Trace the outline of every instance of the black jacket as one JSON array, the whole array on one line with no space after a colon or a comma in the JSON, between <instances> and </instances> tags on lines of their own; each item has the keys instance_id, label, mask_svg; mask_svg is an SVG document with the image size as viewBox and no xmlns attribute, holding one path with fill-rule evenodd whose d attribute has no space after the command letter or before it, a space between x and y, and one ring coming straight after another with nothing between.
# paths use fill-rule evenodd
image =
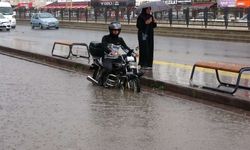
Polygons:
<instances>
[{"instance_id":1,"label":"black jacket","mask_svg":"<svg viewBox=\"0 0 250 150\"><path fill-rule=\"evenodd\" d=\"M120 37L109 34L110 35L107 35L103 36L102 41L102 43L106 53L110 53L110 51L107 47L109 43L110 44L120 45L124 48L130 51L132 50L126 45L126 44L122 37Z\"/></svg>"}]
</instances>

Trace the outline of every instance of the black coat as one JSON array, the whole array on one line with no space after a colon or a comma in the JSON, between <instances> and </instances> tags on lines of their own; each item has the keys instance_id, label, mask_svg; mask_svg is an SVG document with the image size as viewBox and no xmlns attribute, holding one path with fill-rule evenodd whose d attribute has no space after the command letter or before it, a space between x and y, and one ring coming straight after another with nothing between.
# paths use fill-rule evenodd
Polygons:
<instances>
[{"instance_id":1,"label":"black coat","mask_svg":"<svg viewBox=\"0 0 250 150\"><path fill-rule=\"evenodd\" d=\"M128 53L132 53L133 49L132 51L126 44L122 37L119 37L118 35L113 35L111 34L103 36L102 41L102 45L104 49L105 53L109 54L111 51L108 47L109 44L120 45L127 50L129 50L125 52ZM113 63L118 62L122 61L121 60L120 58L116 59L111 59L103 58L102 60L104 68L108 71L110 72L111 71L112 73L113 69Z\"/></svg>"},{"instance_id":2,"label":"black coat","mask_svg":"<svg viewBox=\"0 0 250 150\"><path fill-rule=\"evenodd\" d=\"M110 34L108 35L103 36L102 41L103 47L105 48L105 52L108 53L111 51L107 48L108 44L111 44L120 45L126 49L129 50L131 50L126 44L122 37L114 36Z\"/></svg>"},{"instance_id":3,"label":"black coat","mask_svg":"<svg viewBox=\"0 0 250 150\"><path fill-rule=\"evenodd\" d=\"M158 25L154 22L149 23L151 24L145 24L145 21L151 17L153 18L153 16L148 14L143 13L139 15L137 19L137 23L136 25L138 29L138 33L139 51L140 54L139 59L139 65L147 67L152 67L153 61L154 40L154 28Z\"/></svg>"}]
</instances>

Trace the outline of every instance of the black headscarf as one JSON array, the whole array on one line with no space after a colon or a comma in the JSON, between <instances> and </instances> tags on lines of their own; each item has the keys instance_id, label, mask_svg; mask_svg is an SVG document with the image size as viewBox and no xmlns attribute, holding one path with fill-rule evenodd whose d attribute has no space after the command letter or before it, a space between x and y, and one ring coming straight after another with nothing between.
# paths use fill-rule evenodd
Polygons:
<instances>
[{"instance_id":1,"label":"black headscarf","mask_svg":"<svg viewBox=\"0 0 250 150\"><path fill-rule=\"evenodd\" d=\"M151 17L153 16L151 14L147 14L146 11L148 8L152 9L150 8L152 7L145 7L147 8L143 8L140 15L138 15L142 17L145 22L147 20Z\"/></svg>"}]
</instances>

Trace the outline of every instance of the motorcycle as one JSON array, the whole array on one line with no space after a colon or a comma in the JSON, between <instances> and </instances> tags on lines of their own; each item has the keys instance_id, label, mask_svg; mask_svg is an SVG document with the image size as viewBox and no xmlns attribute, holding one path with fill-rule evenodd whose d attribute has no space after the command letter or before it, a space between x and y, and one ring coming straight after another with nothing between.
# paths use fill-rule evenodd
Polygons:
<instances>
[{"instance_id":1,"label":"motorcycle","mask_svg":"<svg viewBox=\"0 0 250 150\"><path fill-rule=\"evenodd\" d=\"M91 70L92 68L93 72L92 76L87 76L87 79L93 83L93 84L103 86L107 88L111 88L111 87L131 90L135 92L140 92L141 87L140 84L140 78L142 74L143 73L139 72L136 60L136 55L137 54L133 53L130 54L130 52L119 45L109 44L108 47L111 51L109 54L106 54L103 49L102 43L95 42L91 42L89 46L89 51L93 59L93 63L91 66Z\"/></svg>"}]
</instances>

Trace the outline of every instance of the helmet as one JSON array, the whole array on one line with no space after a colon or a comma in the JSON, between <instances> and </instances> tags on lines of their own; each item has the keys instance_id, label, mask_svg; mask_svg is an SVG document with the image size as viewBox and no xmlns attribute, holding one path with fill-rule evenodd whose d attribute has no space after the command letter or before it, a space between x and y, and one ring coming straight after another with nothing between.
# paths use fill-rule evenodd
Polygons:
<instances>
[{"instance_id":1,"label":"helmet","mask_svg":"<svg viewBox=\"0 0 250 150\"><path fill-rule=\"evenodd\" d=\"M111 22L109 26L109 30L121 30L121 24L118 22Z\"/></svg>"},{"instance_id":2,"label":"helmet","mask_svg":"<svg viewBox=\"0 0 250 150\"><path fill-rule=\"evenodd\" d=\"M111 22L109 25L109 31L113 30L117 30L121 31L122 27L123 26L119 23L121 22Z\"/></svg>"},{"instance_id":3,"label":"helmet","mask_svg":"<svg viewBox=\"0 0 250 150\"><path fill-rule=\"evenodd\" d=\"M109 29L110 35L115 36L115 37L119 35L121 31L121 24L118 22L111 22L109 26ZM114 30L118 30L119 31L118 34L114 35L112 31Z\"/></svg>"}]
</instances>

